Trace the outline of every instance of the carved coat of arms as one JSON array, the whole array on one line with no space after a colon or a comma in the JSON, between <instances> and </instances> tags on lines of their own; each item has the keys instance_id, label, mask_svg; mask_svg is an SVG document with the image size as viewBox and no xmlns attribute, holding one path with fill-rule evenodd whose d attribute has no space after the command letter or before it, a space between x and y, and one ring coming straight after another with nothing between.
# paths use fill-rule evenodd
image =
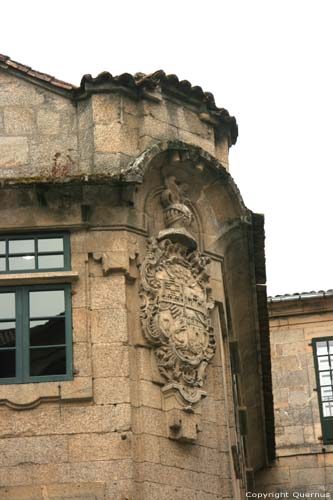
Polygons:
<instances>
[{"instance_id":1,"label":"carved coat of arms","mask_svg":"<svg viewBox=\"0 0 333 500\"><path fill-rule=\"evenodd\" d=\"M164 389L171 388L179 391L185 401L195 404L205 393L201 388L204 382L206 366L215 353L215 342L210 320L210 309L214 306L209 294L207 268L208 259L200 254L197 250L190 251L187 246L178 241L173 241L167 237L165 239L151 238L148 242L148 250L144 261L141 267L141 282L140 293L142 301L141 314L141 320L145 336L149 342L155 346L155 354L159 371L167 379L167 384Z\"/></svg>"}]
</instances>

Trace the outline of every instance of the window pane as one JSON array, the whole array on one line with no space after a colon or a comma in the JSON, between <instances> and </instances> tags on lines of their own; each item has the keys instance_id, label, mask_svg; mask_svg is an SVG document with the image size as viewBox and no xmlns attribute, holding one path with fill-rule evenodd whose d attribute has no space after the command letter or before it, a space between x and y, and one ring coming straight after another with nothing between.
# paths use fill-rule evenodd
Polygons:
<instances>
[{"instance_id":1,"label":"window pane","mask_svg":"<svg viewBox=\"0 0 333 500\"><path fill-rule=\"evenodd\" d=\"M333 353L333 341L331 340L327 343L329 343L329 351L332 355Z\"/></svg>"},{"instance_id":2,"label":"window pane","mask_svg":"<svg viewBox=\"0 0 333 500\"><path fill-rule=\"evenodd\" d=\"M333 416L333 402L325 402L327 403L323 403L323 416L326 417Z\"/></svg>"},{"instance_id":3,"label":"window pane","mask_svg":"<svg viewBox=\"0 0 333 500\"><path fill-rule=\"evenodd\" d=\"M15 345L15 322L0 322L0 348L3 347L14 347Z\"/></svg>"},{"instance_id":4,"label":"window pane","mask_svg":"<svg viewBox=\"0 0 333 500\"><path fill-rule=\"evenodd\" d=\"M331 385L331 381L330 372L328 371L324 372L320 372L319 374L320 378L320 385L322 386L327 385Z\"/></svg>"},{"instance_id":5,"label":"window pane","mask_svg":"<svg viewBox=\"0 0 333 500\"><path fill-rule=\"evenodd\" d=\"M6 269L6 259L4 258L0 258L0 271L5 271Z\"/></svg>"},{"instance_id":6,"label":"window pane","mask_svg":"<svg viewBox=\"0 0 333 500\"><path fill-rule=\"evenodd\" d=\"M30 310L30 317L32 318L54 316L63 315L65 311L65 298L63 290L55 290L51 291L46 291L29 292Z\"/></svg>"},{"instance_id":7,"label":"window pane","mask_svg":"<svg viewBox=\"0 0 333 500\"><path fill-rule=\"evenodd\" d=\"M318 342L316 343L317 353L319 355L323 355L328 354L327 343L326 341L321 341L323 342Z\"/></svg>"},{"instance_id":8,"label":"window pane","mask_svg":"<svg viewBox=\"0 0 333 500\"><path fill-rule=\"evenodd\" d=\"M6 252L6 242L4 241L0 241L0 254L5 254Z\"/></svg>"},{"instance_id":9,"label":"window pane","mask_svg":"<svg viewBox=\"0 0 333 500\"><path fill-rule=\"evenodd\" d=\"M10 257L9 260L9 270L13 271L16 270L28 270L35 269L35 257L32 255L24 255L26 256L18 257Z\"/></svg>"},{"instance_id":10,"label":"window pane","mask_svg":"<svg viewBox=\"0 0 333 500\"><path fill-rule=\"evenodd\" d=\"M18 253L34 253L35 250L34 245L34 240L32 239L24 239L20 240L13 240L9 241L9 254Z\"/></svg>"},{"instance_id":11,"label":"window pane","mask_svg":"<svg viewBox=\"0 0 333 500\"><path fill-rule=\"evenodd\" d=\"M0 319L15 319L15 293L0 293Z\"/></svg>"},{"instance_id":12,"label":"window pane","mask_svg":"<svg viewBox=\"0 0 333 500\"><path fill-rule=\"evenodd\" d=\"M15 377L16 374L16 370L15 366L16 362L15 355L15 349L6 351L0 350L0 378L6 378Z\"/></svg>"},{"instance_id":13,"label":"window pane","mask_svg":"<svg viewBox=\"0 0 333 500\"><path fill-rule=\"evenodd\" d=\"M66 374L66 359L65 348L40 348L36 349L30 349L30 376L53 375L57 375Z\"/></svg>"},{"instance_id":14,"label":"window pane","mask_svg":"<svg viewBox=\"0 0 333 500\"><path fill-rule=\"evenodd\" d=\"M44 269L63 268L64 266L64 256L62 255L48 255L46 256L38 256L38 265L39 269Z\"/></svg>"},{"instance_id":15,"label":"window pane","mask_svg":"<svg viewBox=\"0 0 333 500\"><path fill-rule=\"evenodd\" d=\"M324 387L321 389L322 401L326 401L333 400L333 391L332 387Z\"/></svg>"},{"instance_id":16,"label":"window pane","mask_svg":"<svg viewBox=\"0 0 333 500\"><path fill-rule=\"evenodd\" d=\"M323 356L318 358L318 362L319 370L328 370L330 369L329 360L328 356Z\"/></svg>"},{"instance_id":17,"label":"window pane","mask_svg":"<svg viewBox=\"0 0 333 500\"><path fill-rule=\"evenodd\" d=\"M36 346L66 344L65 335L65 318L54 318L49 320L34 321L30 321L30 346Z\"/></svg>"},{"instance_id":18,"label":"window pane","mask_svg":"<svg viewBox=\"0 0 333 500\"><path fill-rule=\"evenodd\" d=\"M38 242L38 252L54 252L63 251L63 238L46 238L44 239L39 239Z\"/></svg>"}]
</instances>

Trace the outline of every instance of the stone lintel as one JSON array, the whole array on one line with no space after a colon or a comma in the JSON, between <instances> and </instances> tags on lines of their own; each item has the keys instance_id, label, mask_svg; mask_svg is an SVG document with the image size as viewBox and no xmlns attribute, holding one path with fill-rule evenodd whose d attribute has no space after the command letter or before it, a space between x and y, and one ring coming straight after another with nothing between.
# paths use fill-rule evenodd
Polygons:
<instances>
[{"instance_id":1,"label":"stone lintel","mask_svg":"<svg viewBox=\"0 0 333 500\"><path fill-rule=\"evenodd\" d=\"M44 284L71 283L79 279L79 275L77 272L69 271L63 271L59 272L40 272L30 273L8 274L0 274L0 286L11 285L21 285L40 284Z\"/></svg>"}]
</instances>

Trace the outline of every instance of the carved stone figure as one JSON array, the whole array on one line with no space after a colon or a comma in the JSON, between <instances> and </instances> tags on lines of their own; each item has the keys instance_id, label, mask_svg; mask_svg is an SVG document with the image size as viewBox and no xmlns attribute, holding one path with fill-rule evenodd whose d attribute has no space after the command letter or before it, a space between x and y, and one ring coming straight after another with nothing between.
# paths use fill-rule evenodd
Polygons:
<instances>
[{"instance_id":1,"label":"carved stone figure","mask_svg":"<svg viewBox=\"0 0 333 500\"><path fill-rule=\"evenodd\" d=\"M156 347L155 352L158 368L168 382L164 389L174 388L179 391L186 402L195 403L205 394L201 388L204 382L206 365L215 353L215 341L210 321L209 312L213 306L213 302L209 296L207 268L208 259L200 255L198 251L189 252L187 247L178 242L172 242L169 238L159 241L155 238L151 238L148 243L148 250L141 269L141 288L140 293L142 300L141 317L144 333L148 341Z\"/></svg>"},{"instance_id":2,"label":"carved stone figure","mask_svg":"<svg viewBox=\"0 0 333 500\"><path fill-rule=\"evenodd\" d=\"M186 186L177 184L175 176L169 176L164 179L166 188L161 195L161 202L165 210L165 221L166 227L177 227L190 226L193 219L193 216L191 211L187 205L188 201L183 190Z\"/></svg>"}]
</instances>

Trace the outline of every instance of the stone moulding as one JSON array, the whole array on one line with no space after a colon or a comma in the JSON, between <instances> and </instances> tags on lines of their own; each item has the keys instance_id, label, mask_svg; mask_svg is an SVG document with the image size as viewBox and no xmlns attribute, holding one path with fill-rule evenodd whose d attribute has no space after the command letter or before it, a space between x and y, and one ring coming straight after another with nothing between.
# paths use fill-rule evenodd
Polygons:
<instances>
[{"instance_id":1,"label":"stone moulding","mask_svg":"<svg viewBox=\"0 0 333 500\"><path fill-rule=\"evenodd\" d=\"M76 379L68 381L20 384L16 384L0 385L0 407L4 406L14 410L29 410L38 407L41 403L56 402L60 404L75 401L91 401L93 397L92 377L77 377Z\"/></svg>"},{"instance_id":2,"label":"stone moulding","mask_svg":"<svg viewBox=\"0 0 333 500\"><path fill-rule=\"evenodd\" d=\"M200 254L197 250L189 251L188 246L183 243L169 239L158 239L153 237L148 240L148 250L141 268L141 274L140 297L142 302L141 309L141 321L145 337L154 350L158 368L166 383L162 390L164 392L171 390L181 395L185 405L197 403L206 393L202 389L205 378L205 370L215 351L215 341L210 319L210 311L214 305L210 295L207 270L208 259Z\"/></svg>"}]
</instances>

